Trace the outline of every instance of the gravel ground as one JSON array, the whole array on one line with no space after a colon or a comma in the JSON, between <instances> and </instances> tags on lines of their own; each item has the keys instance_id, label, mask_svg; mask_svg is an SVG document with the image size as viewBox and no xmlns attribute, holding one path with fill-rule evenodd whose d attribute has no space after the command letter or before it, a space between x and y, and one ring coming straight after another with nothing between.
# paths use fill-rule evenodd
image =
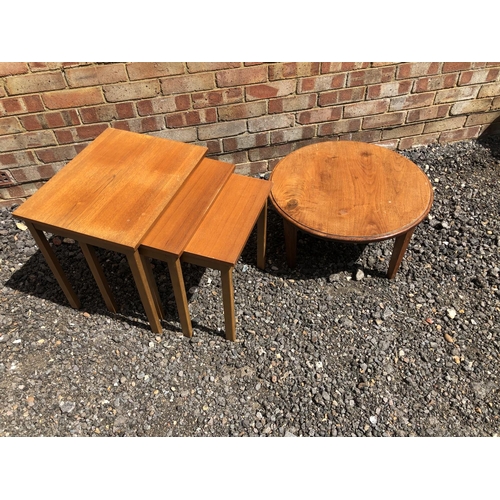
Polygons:
<instances>
[{"instance_id":1,"label":"gravel ground","mask_svg":"<svg viewBox=\"0 0 500 500\"><path fill-rule=\"evenodd\" d=\"M421 147L404 153L427 173L435 189L435 202L428 218L417 228L396 278L390 282L385 276L393 241L360 246L338 244L299 233L297 269L290 270L285 263L282 223L278 215L269 209L267 266L264 272L255 266L256 237L253 233L234 273L238 341L225 341L219 273L190 265L183 266L195 332L192 340L182 337L166 265L153 261L166 314L162 336L150 331L126 261L121 254L100 250L98 254L121 309L115 316L107 311L77 243L50 234L53 247L82 302L82 310L71 309L29 233L18 226L9 209L0 209L0 436L493 436L500 432L500 327L499 253L500 241L500 138Z\"/></svg>"}]
</instances>

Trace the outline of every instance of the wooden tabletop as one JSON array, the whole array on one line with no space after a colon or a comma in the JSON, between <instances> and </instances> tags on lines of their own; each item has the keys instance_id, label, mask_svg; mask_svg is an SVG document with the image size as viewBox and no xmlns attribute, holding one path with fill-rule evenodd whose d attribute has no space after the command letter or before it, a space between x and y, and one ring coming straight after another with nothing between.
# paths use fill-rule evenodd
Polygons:
<instances>
[{"instance_id":1,"label":"wooden tabletop","mask_svg":"<svg viewBox=\"0 0 500 500\"><path fill-rule=\"evenodd\" d=\"M77 239L83 235L90 244L111 243L119 247L137 249L145 234L161 214L207 151L205 147L109 128L100 135L14 212L14 216L36 223L43 229L50 231L64 230L64 234L72 235Z\"/></svg>"},{"instance_id":2,"label":"wooden tabletop","mask_svg":"<svg viewBox=\"0 0 500 500\"><path fill-rule=\"evenodd\" d=\"M420 168L401 155L380 146L352 141L338 141L314 144L297 150L286 157L277 164L271 175L273 186L270 197L273 204L283 217L299 228L316 235L336 240L355 242L374 242L394 237L407 231L417 225L429 212L433 199L433 191L429 180Z\"/></svg>"}]
</instances>

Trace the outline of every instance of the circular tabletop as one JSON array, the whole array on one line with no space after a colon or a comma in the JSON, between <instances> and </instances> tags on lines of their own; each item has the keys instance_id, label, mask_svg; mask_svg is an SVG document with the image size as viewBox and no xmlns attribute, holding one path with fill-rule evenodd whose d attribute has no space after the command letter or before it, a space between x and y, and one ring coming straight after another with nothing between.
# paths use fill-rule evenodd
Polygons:
<instances>
[{"instance_id":1,"label":"circular tabletop","mask_svg":"<svg viewBox=\"0 0 500 500\"><path fill-rule=\"evenodd\" d=\"M354 141L331 141L305 146L288 155L277 164L270 177L273 182L270 199L283 218L304 231L329 239L354 242L373 242L395 237L410 230L422 221L429 212L433 201L433 191L429 180L423 171L414 163L397 153L380 146Z\"/></svg>"}]
</instances>

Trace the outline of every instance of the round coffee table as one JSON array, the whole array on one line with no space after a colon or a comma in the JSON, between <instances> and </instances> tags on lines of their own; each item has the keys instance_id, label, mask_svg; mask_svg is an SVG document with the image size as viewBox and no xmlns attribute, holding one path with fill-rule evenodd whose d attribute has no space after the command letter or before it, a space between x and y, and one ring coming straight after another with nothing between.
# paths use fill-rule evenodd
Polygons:
<instances>
[{"instance_id":1,"label":"round coffee table","mask_svg":"<svg viewBox=\"0 0 500 500\"><path fill-rule=\"evenodd\" d=\"M429 179L417 165L399 154L380 146L355 141L338 141L313 144L299 149L282 159L275 167L270 178L273 182L270 198L274 206L283 218L284 222L287 262L290 267L296 267L297 229L320 237L343 242L368 243L395 238L395 243L387 275L390 280L395 276L415 228L429 213L433 200L433 190Z\"/></svg>"}]
</instances>

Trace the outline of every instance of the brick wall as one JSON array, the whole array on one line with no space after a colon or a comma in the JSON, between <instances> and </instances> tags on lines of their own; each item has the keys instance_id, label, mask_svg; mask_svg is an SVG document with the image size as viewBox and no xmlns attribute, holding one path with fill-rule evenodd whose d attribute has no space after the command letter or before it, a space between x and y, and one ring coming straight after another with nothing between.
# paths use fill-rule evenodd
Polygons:
<instances>
[{"instance_id":1,"label":"brick wall","mask_svg":"<svg viewBox=\"0 0 500 500\"><path fill-rule=\"evenodd\" d=\"M500 99L500 63L237 63L0 63L0 204L6 205L16 203L30 195L108 126L207 146L210 156L236 164L238 172L250 175L270 171L281 158L297 148L321 140L353 140L371 142L400 150L436 142L442 143L474 138L486 133L499 133Z\"/></svg>"}]
</instances>

